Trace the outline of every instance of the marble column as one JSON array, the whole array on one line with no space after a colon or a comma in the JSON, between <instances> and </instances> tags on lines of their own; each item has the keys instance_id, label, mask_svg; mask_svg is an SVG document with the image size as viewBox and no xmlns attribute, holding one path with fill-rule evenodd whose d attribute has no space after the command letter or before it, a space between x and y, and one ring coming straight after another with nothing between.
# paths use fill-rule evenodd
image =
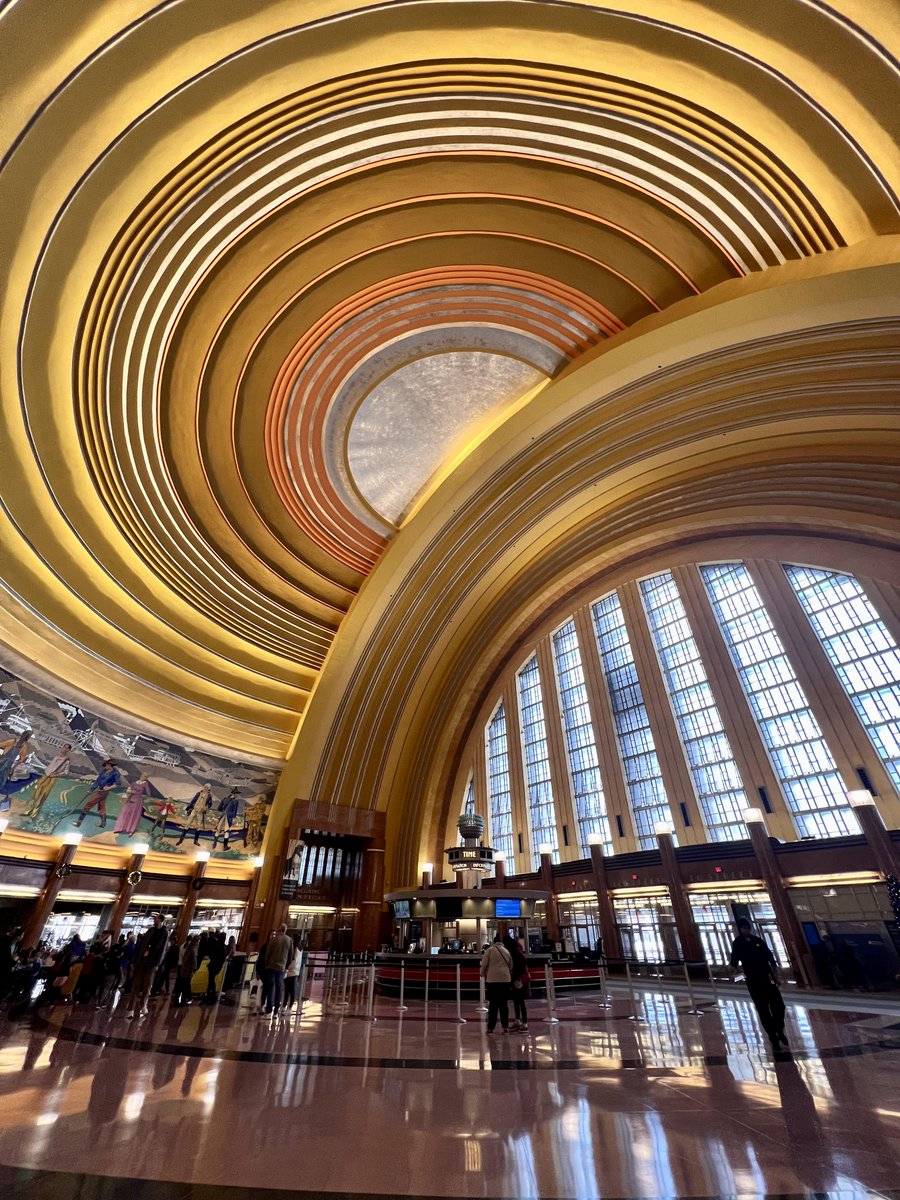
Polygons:
<instances>
[{"instance_id":1,"label":"marble column","mask_svg":"<svg viewBox=\"0 0 900 1200\"><path fill-rule=\"evenodd\" d=\"M705 956L701 940L694 920L690 902L686 893L675 851L673 836L670 828L664 829L662 825L658 825L655 830L662 861L663 871L671 900L676 927L681 944L683 960L690 962L705 962Z\"/></svg>"},{"instance_id":2,"label":"marble column","mask_svg":"<svg viewBox=\"0 0 900 1200\"><path fill-rule=\"evenodd\" d=\"M241 951L247 951L249 947L250 933L254 926L254 919L261 878L261 871L264 861L263 856L256 856L253 860L254 871L251 879L247 902L237 943L237 949Z\"/></svg>"},{"instance_id":3,"label":"marble column","mask_svg":"<svg viewBox=\"0 0 900 1200\"><path fill-rule=\"evenodd\" d=\"M185 940L196 910L198 898L207 869L209 857L209 851L200 851L196 856L194 871L186 892L176 927L175 935L181 945Z\"/></svg>"},{"instance_id":4,"label":"marble column","mask_svg":"<svg viewBox=\"0 0 900 1200\"><path fill-rule=\"evenodd\" d=\"M380 943L381 917L384 902L385 848L375 845L368 845L364 852L362 883L362 898L357 920L354 924L353 943L354 952L379 949Z\"/></svg>"},{"instance_id":5,"label":"marble column","mask_svg":"<svg viewBox=\"0 0 900 1200\"><path fill-rule=\"evenodd\" d=\"M589 845L595 889L597 895L600 931L603 941L604 953L607 958L621 958L622 952L612 899L609 888L602 842L590 840L596 835L589 835Z\"/></svg>"},{"instance_id":6,"label":"marble column","mask_svg":"<svg viewBox=\"0 0 900 1200\"><path fill-rule=\"evenodd\" d=\"M22 948L35 948L39 943L46 923L65 880L71 870L71 865L82 837L76 833L69 833L60 848L56 859L49 871L47 879L41 893L36 899L25 927L21 943Z\"/></svg>"},{"instance_id":7,"label":"marble column","mask_svg":"<svg viewBox=\"0 0 900 1200\"><path fill-rule=\"evenodd\" d=\"M119 934L136 888L140 881L142 868L149 847L148 843L140 843L135 845L131 860L125 877L122 882L107 928L115 938Z\"/></svg>"},{"instance_id":8,"label":"marble column","mask_svg":"<svg viewBox=\"0 0 900 1200\"><path fill-rule=\"evenodd\" d=\"M776 921L799 986L810 986L818 982L810 951L802 932L800 924L784 883L783 877L769 838L764 816L760 810L752 809L744 813L744 817L753 849L775 913Z\"/></svg>"},{"instance_id":9,"label":"marble column","mask_svg":"<svg viewBox=\"0 0 900 1200\"><path fill-rule=\"evenodd\" d=\"M558 899L556 892L552 871L552 852L548 849L540 848L540 870L542 887L548 891L549 895L546 905L546 918L548 940L555 945L561 942Z\"/></svg>"},{"instance_id":10,"label":"marble column","mask_svg":"<svg viewBox=\"0 0 900 1200\"><path fill-rule=\"evenodd\" d=\"M505 857L495 857L494 862L494 877L496 889L506 889L506 882Z\"/></svg>"},{"instance_id":11,"label":"marble column","mask_svg":"<svg viewBox=\"0 0 900 1200\"><path fill-rule=\"evenodd\" d=\"M891 838L884 823L883 819L870 792L861 790L848 793L850 803L874 857L877 869L885 876L900 876L900 851Z\"/></svg>"}]
</instances>

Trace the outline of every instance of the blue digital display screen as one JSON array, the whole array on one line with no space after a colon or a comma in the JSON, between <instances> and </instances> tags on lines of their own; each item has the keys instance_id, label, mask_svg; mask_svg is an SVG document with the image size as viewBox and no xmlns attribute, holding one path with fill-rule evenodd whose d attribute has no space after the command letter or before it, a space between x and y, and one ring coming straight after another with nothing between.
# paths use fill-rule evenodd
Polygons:
<instances>
[{"instance_id":1,"label":"blue digital display screen","mask_svg":"<svg viewBox=\"0 0 900 1200\"><path fill-rule=\"evenodd\" d=\"M521 900L517 899L502 899L498 898L495 902L495 916L500 918L521 917Z\"/></svg>"},{"instance_id":2,"label":"blue digital display screen","mask_svg":"<svg viewBox=\"0 0 900 1200\"><path fill-rule=\"evenodd\" d=\"M395 919L410 919L410 900L399 900L393 902L394 912Z\"/></svg>"}]
</instances>

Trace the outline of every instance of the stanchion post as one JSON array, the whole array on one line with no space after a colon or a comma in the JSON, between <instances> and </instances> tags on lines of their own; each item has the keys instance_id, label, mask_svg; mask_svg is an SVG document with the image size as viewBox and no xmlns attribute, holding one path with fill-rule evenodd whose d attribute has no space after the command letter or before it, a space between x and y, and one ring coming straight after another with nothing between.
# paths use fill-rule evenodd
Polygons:
<instances>
[{"instance_id":1,"label":"stanchion post","mask_svg":"<svg viewBox=\"0 0 900 1200\"><path fill-rule=\"evenodd\" d=\"M713 966L711 962L707 960L707 972L713 995L713 1003L718 1006L719 1002L718 991L713 970Z\"/></svg>"},{"instance_id":2,"label":"stanchion post","mask_svg":"<svg viewBox=\"0 0 900 1200\"><path fill-rule=\"evenodd\" d=\"M474 1011L481 1013L486 1013L488 1010L486 1002L485 987L485 981L483 976L479 973L479 1002Z\"/></svg>"},{"instance_id":3,"label":"stanchion post","mask_svg":"<svg viewBox=\"0 0 900 1200\"><path fill-rule=\"evenodd\" d=\"M599 961L598 966L598 973L600 992L600 998L597 1005L605 1008L610 1006L611 1002L609 996L606 974L603 964Z\"/></svg>"},{"instance_id":4,"label":"stanchion post","mask_svg":"<svg viewBox=\"0 0 900 1200\"><path fill-rule=\"evenodd\" d=\"M545 984L547 999L548 1014L545 1018L543 1023L555 1024L560 1022L555 1014L555 994L551 966L548 962L545 966Z\"/></svg>"},{"instance_id":5,"label":"stanchion post","mask_svg":"<svg viewBox=\"0 0 900 1200\"><path fill-rule=\"evenodd\" d=\"M372 1022L376 1020L374 1012L375 975L376 971L375 964L373 963L366 968L368 975L368 989L366 1019Z\"/></svg>"},{"instance_id":6,"label":"stanchion post","mask_svg":"<svg viewBox=\"0 0 900 1200\"><path fill-rule=\"evenodd\" d=\"M425 977L424 1000L425 1014L427 1018L427 1013L429 1001L430 971L430 959L426 958L425 961Z\"/></svg>"},{"instance_id":7,"label":"stanchion post","mask_svg":"<svg viewBox=\"0 0 900 1200\"><path fill-rule=\"evenodd\" d=\"M298 1016L302 1017L307 974L308 952L304 950L302 954L300 975L298 981L299 990L298 1005Z\"/></svg>"},{"instance_id":8,"label":"stanchion post","mask_svg":"<svg viewBox=\"0 0 900 1200\"><path fill-rule=\"evenodd\" d=\"M409 1007L404 1004L405 970L405 962L401 961L400 970L400 993L398 1011L403 1012L407 1011Z\"/></svg>"},{"instance_id":9,"label":"stanchion post","mask_svg":"<svg viewBox=\"0 0 900 1200\"><path fill-rule=\"evenodd\" d=\"M632 1011L632 1013L627 1019L635 1022L641 1022L643 1018L636 1013L636 1002L634 989L630 966L630 963L626 960L625 964L627 984Z\"/></svg>"},{"instance_id":10,"label":"stanchion post","mask_svg":"<svg viewBox=\"0 0 900 1200\"><path fill-rule=\"evenodd\" d=\"M690 1014L699 1016L704 1014L696 1005L688 963L685 961L683 964L683 971L688 990L689 1002L690 1006L688 1010Z\"/></svg>"},{"instance_id":11,"label":"stanchion post","mask_svg":"<svg viewBox=\"0 0 900 1200\"><path fill-rule=\"evenodd\" d=\"M456 1020L457 1024L462 1024L467 1022L461 1015L461 963L456 963L456 1007L457 1011Z\"/></svg>"}]
</instances>

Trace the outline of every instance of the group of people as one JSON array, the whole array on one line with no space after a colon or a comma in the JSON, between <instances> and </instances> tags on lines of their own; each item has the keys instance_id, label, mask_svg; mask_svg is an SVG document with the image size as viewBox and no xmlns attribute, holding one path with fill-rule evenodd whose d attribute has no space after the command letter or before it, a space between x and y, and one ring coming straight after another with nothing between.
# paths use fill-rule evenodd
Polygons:
<instances>
[{"instance_id":1,"label":"group of people","mask_svg":"<svg viewBox=\"0 0 900 1200\"><path fill-rule=\"evenodd\" d=\"M527 1000L530 995L530 977L526 955L522 944L512 935L503 937L498 933L491 944L484 950L479 971L485 982L485 992L488 1005L487 1030L489 1034L494 1034L499 1017L502 1033L528 1031ZM509 1015L509 1000L511 995L513 1003L514 1017L511 1025Z\"/></svg>"},{"instance_id":2,"label":"group of people","mask_svg":"<svg viewBox=\"0 0 900 1200\"><path fill-rule=\"evenodd\" d=\"M302 965L303 953L300 935L287 933L287 925L283 924L276 930L272 930L267 941L260 947L254 969L260 991L259 1015L278 1015L282 1009L290 1010L298 1000L297 987Z\"/></svg>"},{"instance_id":3,"label":"group of people","mask_svg":"<svg viewBox=\"0 0 900 1200\"><path fill-rule=\"evenodd\" d=\"M172 1007L185 1007L192 1002L192 980L201 964L207 963L209 982L200 1003L216 1004L225 966L235 949L235 940L216 930L190 935L181 942L169 932L160 914L152 914L150 925L138 935L133 932L115 937L109 929L87 944L78 933L56 950L43 943L34 949L20 946L22 929L14 929L0 935L0 999L27 1008L34 994L36 1008L61 1001L95 1006L98 1011L111 1007L118 991L131 1000L126 1016L131 1019L148 1014L150 997L171 994Z\"/></svg>"}]
</instances>

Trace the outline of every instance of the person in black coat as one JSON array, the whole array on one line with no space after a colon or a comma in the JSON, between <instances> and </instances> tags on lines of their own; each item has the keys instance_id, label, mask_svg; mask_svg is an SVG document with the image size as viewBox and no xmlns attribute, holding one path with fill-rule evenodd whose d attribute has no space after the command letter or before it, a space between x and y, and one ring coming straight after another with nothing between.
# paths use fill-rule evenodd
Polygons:
<instances>
[{"instance_id":1,"label":"person in black coat","mask_svg":"<svg viewBox=\"0 0 900 1200\"><path fill-rule=\"evenodd\" d=\"M744 917L737 922L738 935L733 941L730 963L733 974L740 965L744 973L750 997L759 1015L761 1023L776 1051L782 1043L787 1049L788 1043L785 1034L785 1005L778 986L778 967L772 952L764 941L752 933L750 921Z\"/></svg>"},{"instance_id":2,"label":"person in black coat","mask_svg":"<svg viewBox=\"0 0 900 1200\"><path fill-rule=\"evenodd\" d=\"M207 944L207 952L209 956L208 969L208 987L202 1003L207 1004L215 1004L219 997L219 991L216 981L227 957L225 934L221 932L210 932Z\"/></svg>"}]
</instances>

